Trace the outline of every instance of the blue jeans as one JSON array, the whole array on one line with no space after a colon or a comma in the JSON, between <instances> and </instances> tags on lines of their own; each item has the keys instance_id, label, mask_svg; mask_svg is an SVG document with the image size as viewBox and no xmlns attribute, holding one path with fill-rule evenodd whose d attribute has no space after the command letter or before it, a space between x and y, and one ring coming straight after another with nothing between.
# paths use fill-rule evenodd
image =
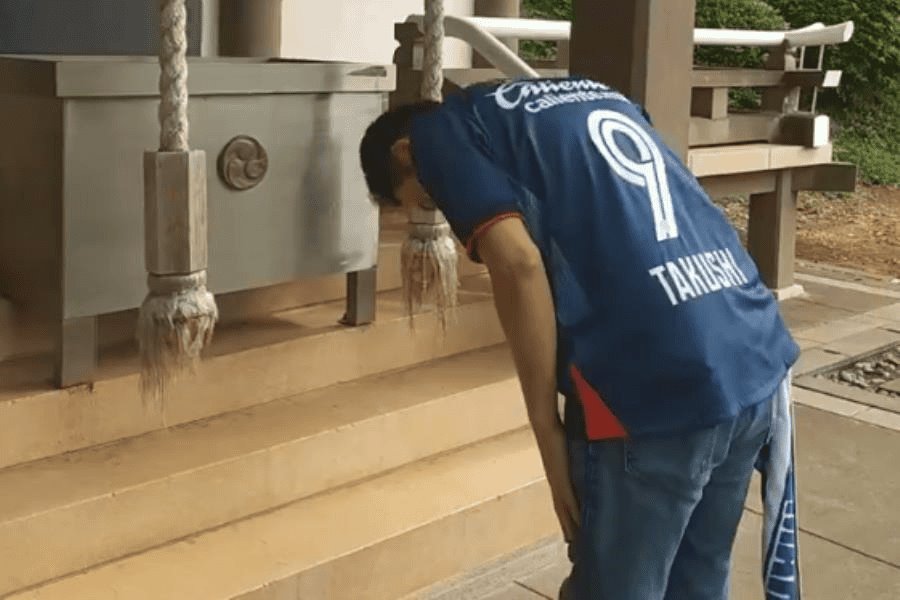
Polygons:
<instances>
[{"instance_id":1,"label":"blue jeans","mask_svg":"<svg viewBox=\"0 0 900 600\"><path fill-rule=\"evenodd\" d=\"M572 479L581 507L581 526L576 540L569 544L569 555L574 567L560 594L564 600L727 600L731 553L757 455L768 440L772 419L771 400L749 408L735 419L707 429L678 436L592 442L570 439L570 460Z\"/></svg>"}]
</instances>

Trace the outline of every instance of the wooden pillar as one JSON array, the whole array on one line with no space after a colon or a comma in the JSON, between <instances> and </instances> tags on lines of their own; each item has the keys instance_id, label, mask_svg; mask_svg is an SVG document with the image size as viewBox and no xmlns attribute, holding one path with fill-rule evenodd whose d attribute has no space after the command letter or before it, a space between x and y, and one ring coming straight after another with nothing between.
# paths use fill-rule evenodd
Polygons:
<instances>
[{"instance_id":1,"label":"wooden pillar","mask_svg":"<svg viewBox=\"0 0 900 600\"><path fill-rule=\"evenodd\" d=\"M474 15L484 17L504 17L515 18L520 16L520 0L475 0L474 5ZM487 68L493 66L477 53L473 51L473 67L478 68ZM504 40L504 43L518 54L518 40Z\"/></svg>"},{"instance_id":2,"label":"wooden pillar","mask_svg":"<svg viewBox=\"0 0 900 600\"><path fill-rule=\"evenodd\" d=\"M751 195L748 231L748 249L755 261L764 283L773 290L781 300L802 293L802 288L794 283L794 270L797 194L794 190L792 172L786 169L777 175L775 192Z\"/></svg>"},{"instance_id":3,"label":"wooden pillar","mask_svg":"<svg viewBox=\"0 0 900 600\"><path fill-rule=\"evenodd\" d=\"M219 54L223 56L258 57L279 57L281 52L282 0L220 0L219 13Z\"/></svg>"},{"instance_id":4,"label":"wooden pillar","mask_svg":"<svg viewBox=\"0 0 900 600\"><path fill-rule=\"evenodd\" d=\"M591 78L616 88L647 109L656 128L670 147L684 159L687 155L691 107L691 72L693 65L693 41L695 0L574 0L570 69L572 74Z\"/></svg>"}]
</instances>

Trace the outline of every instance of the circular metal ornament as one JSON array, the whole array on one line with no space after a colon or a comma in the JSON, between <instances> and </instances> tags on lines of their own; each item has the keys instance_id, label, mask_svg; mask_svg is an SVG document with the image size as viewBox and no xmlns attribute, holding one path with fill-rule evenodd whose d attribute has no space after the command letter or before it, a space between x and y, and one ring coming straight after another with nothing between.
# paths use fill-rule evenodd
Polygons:
<instances>
[{"instance_id":1,"label":"circular metal ornament","mask_svg":"<svg viewBox=\"0 0 900 600\"><path fill-rule=\"evenodd\" d=\"M266 175L268 168L268 157L265 149L257 140L249 136L240 135L234 138L227 143L220 155L218 163L220 175L226 184L233 189L241 191L251 189L260 183Z\"/></svg>"}]
</instances>

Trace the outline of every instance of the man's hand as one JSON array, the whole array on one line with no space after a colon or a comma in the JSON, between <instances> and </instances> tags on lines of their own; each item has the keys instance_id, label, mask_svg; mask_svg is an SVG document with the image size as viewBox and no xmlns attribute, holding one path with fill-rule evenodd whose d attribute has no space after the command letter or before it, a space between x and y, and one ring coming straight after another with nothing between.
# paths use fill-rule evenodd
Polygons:
<instances>
[{"instance_id":1,"label":"man's hand","mask_svg":"<svg viewBox=\"0 0 900 600\"><path fill-rule=\"evenodd\" d=\"M566 435L562 427L558 425L549 431L535 431L545 470L551 490L555 511L559 520L566 542L571 542L575 540L580 521L580 509L575 494L571 478Z\"/></svg>"},{"instance_id":2,"label":"man's hand","mask_svg":"<svg viewBox=\"0 0 900 600\"><path fill-rule=\"evenodd\" d=\"M479 254L489 269L497 312L511 348L533 430L537 439L545 469L553 493L554 503L566 540L573 540L577 528L579 511L570 479L566 438L558 412L556 376L556 321L552 295L541 255L520 219L508 218L493 225L477 241Z\"/></svg>"}]
</instances>

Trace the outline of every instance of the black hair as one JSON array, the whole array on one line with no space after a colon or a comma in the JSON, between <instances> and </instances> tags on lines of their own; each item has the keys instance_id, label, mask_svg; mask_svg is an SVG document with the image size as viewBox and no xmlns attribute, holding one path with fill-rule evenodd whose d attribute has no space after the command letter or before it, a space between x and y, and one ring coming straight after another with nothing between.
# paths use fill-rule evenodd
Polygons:
<instances>
[{"instance_id":1,"label":"black hair","mask_svg":"<svg viewBox=\"0 0 900 600\"><path fill-rule=\"evenodd\" d=\"M437 107L439 103L432 101L420 101L391 109L378 117L367 129L360 144L360 160L366 183L372 196L379 204L399 206L399 202L394 196L394 190L398 177L392 164L391 149L395 142L408 134L412 119Z\"/></svg>"}]
</instances>

